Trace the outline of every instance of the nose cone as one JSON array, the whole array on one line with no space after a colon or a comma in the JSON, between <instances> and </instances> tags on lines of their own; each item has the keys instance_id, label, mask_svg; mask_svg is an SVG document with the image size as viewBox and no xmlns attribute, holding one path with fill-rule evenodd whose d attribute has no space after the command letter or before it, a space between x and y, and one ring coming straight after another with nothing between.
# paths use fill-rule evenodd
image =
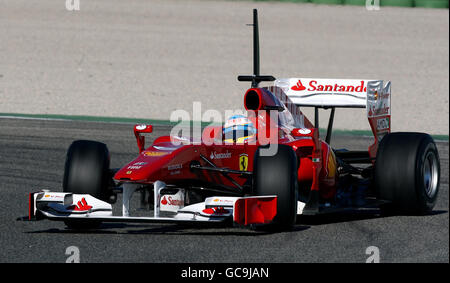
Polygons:
<instances>
[{"instance_id":1,"label":"nose cone","mask_svg":"<svg viewBox=\"0 0 450 283\"><path fill-rule=\"evenodd\" d=\"M137 158L123 167L115 174L114 179L117 181L124 181L147 182L153 180L158 173L172 158L173 153L169 151L157 150L153 148L149 148L141 153Z\"/></svg>"}]
</instances>

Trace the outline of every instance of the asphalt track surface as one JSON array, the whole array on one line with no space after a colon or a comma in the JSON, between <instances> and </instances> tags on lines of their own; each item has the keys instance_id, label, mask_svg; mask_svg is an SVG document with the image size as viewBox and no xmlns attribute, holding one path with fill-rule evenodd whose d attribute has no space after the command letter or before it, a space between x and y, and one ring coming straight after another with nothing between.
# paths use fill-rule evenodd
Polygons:
<instances>
[{"instance_id":1,"label":"asphalt track surface","mask_svg":"<svg viewBox=\"0 0 450 283\"><path fill-rule=\"evenodd\" d=\"M112 155L111 166L119 167L137 155L137 148L130 124L101 123L93 122L8 119L0 118L0 206L2 210L0 224L0 262L65 262L68 256L64 253L70 245L80 248L80 262L247 262L263 262L267 263L286 262L365 262L368 257L365 250L371 245L379 248L381 262L449 262L448 142L437 142L442 167L441 188L438 202L433 213L426 216L398 216L382 217L374 211L350 215L344 214L319 218L302 218L291 232L271 233L235 228L204 228L165 224L103 224L99 229L88 232L76 232L66 229L63 223L51 221L28 222L16 221L17 217L27 215L27 196L29 192L44 189L61 191L63 171L66 151L71 142L76 139L89 139L106 142ZM365 137L338 136L333 138L332 142L335 148L365 149L372 139ZM150 139L169 132L168 126L156 126ZM139 196L135 193L132 206L136 209ZM132 210L132 213L142 214L147 212Z\"/></svg>"}]
</instances>

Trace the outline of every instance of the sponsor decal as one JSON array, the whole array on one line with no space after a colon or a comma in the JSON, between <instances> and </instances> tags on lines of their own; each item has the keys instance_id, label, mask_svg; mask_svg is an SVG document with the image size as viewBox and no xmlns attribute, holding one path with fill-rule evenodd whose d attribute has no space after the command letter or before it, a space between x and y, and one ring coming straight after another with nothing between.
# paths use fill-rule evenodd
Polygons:
<instances>
[{"instance_id":1,"label":"sponsor decal","mask_svg":"<svg viewBox=\"0 0 450 283\"><path fill-rule=\"evenodd\" d=\"M136 170L140 169L142 166L137 166L131 165L133 166L128 166L127 169Z\"/></svg>"},{"instance_id":2,"label":"sponsor decal","mask_svg":"<svg viewBox=\"0 0 450 283\"><path fill-rule=\"evenodd\" d=\"M92 206L88 205L84 197L83 199L82 197L81 201L77 201L79 202L75 205L74 205L67 207L68 210L83 211L91 210Z\"/></svg>"},{"instance_id":3,"label":"sponsor decal","mask_svg":"<svg viewBox=\"0 0 450 283\"><path fill-rule=\"evenodd\" d=\"M381 92L381 93L376 90L374 93L374 100L378 100L379 99L383 100L384 99L388 99L390 97L390 93L386 92L385 94L385 92Z\"/></svg>"},{"instance_id":4,"label":"sponsor decal","mask_svg":"<svg viewBox=\"0 0 450 283\"><path fill-rule=\"evenodd\" d=\"M64 196L62 195L55 195L51 194L47 194L43 196L46 198L64 198Z\"/></svg>"},{"instance_id":5,"label":"sponsor decal","mask_svg":"<svg viewBox=\"0 0 450 283\"><path fill-rule=\"evenodd\" d=\"M229 212L228 210L222 207L215 207L211 208L207 208L201 211L204 213L210 215L221 215L228 214Z\"/></svg>"},{"instance_id":6,"label":"sponsor decal","mask_svg":"<svg viewBox=\"0 0 450 283\"><path fill-rule=\"evenodd\" d=\"M376 117L381 116L385 116L390 114L390 81L383 88L383 81L369 81L369 87L367 95L367 106L366 104L368 118ZM380 125L382 127L386 125ZM389 122L388 120L384 122Z\"/></svg>"},{"instance_id":7,"label":"sponsor decal","mask_svg":"<svg viewBox=\"0 0 450 283\"><path fill-rule=\"evenodd\" d=\"M156 157L159 156L163 156L167 154L168 154L168 152L156 151L147 151L143 153L145 154L143 155L148 156Z\"/></svg>"},{"instance_id":8,"label":"sponsor decal","mask_svg":"<svg viewBox=\"0 0 450 283\"><path fill-rule=\"evenodd\" d=\"M241 154L239 157L239 170L242 171L247 171L248 169L248 155L246 154Z\"/></svg>"},{"instance_id":9,"label":"sponsor decal","mask_svg":"<svg viewBox=\"0 0 450 283\"><path fill-rule=\"evenodd\" d=\"M131 174L133 172L131 171L127 171L126 174Z\"/></svg>"},{"instance_id":10,"label":"sponsor decal","mask_svg":"<svg viewBox=\"0 0 450 283\"><path fill-rule=\"evenodd\" d=\"M309 87L305 87L301 81L302 80L298 80L297 84L292 87L291 86L291 90L296 91L303 91L305 90L313 92L317 91L318 92L325 92L342 93L357 92L361 93L366 92L366 88L364 80L362 80L357 84L340 84L336 83L330 84L321 84L316 80L310 80L308 86Z\"/></svg>"},{"instance_id":11,"label":"sponsor decal","mask_svg":"<svg viewBox=\"0 0 450 283\"><path fill-rule=\"evenodd\" d=\"M213 198L209 198L205 199L205 208L222 206L228 207L232 207L234 204L237 198L235 197L211 197Z\"/></svg>"},{"instance_id":12,"label":"sponsor decal","mask_svg":"<svg viewBox=\"0 0 450 283\"><path fill-rule=\"evenodd\" d=\"M210 159L226 159L231 158L232 154L233 153L226 151L228 152L222 153L218 153L214 151L215 152L211 152Z\"/></svg>"},{"instance_id":13,"label":"sponsor decal","mask_svg":"<svg viewBox=\"0 0 450 283\"><path fill-rule=\"evenodd\" d=\"M161 200L161 204L164 205L179 206L183 206L184 204L183 200L172 198L172 196L166 196L165 194Z\"/></svg>"},{"instance_id":14,"label":"sponsor decal","mask_svg":"<svg viewBox=\"0 0 450 283\"><path fill-rule=\"evenodd\" d=\"M162 211L166 211L177 212L180 208L184 207L185 191L186 190L180 189L179 189L177 193L173 194L165 194L160 196L159 199L160 197L159 203L161 212Z\"/></svg>"},{"instance_id":15,"label":"sponsor decal","mask_svg":"<svg viewBox=\"0 0 450 283\"><path fill-rule=\"evenodd\" d=\"M302 80L298 80L297 84L290 88L295 91L301 91L306 89L306 87L304 87L301 81Z\"/></svg>"},{"instance_id":16,"label":"sponsor decal","mask_svg":"<svg viewBox=\"0 0 450 283\"><path fill-rule=\"evenodd\" d=\"M389 108L391 107L386 107L376 108L376 107L374 104L373 106L369 108L368 116L370 117L386 115L389 114Z\"/></svg>"},{"instance_id":17,"label":"sponsor decal","mask_svg":"<svg viewBox=\"0 0 450 283\"><path fill-rule=\"evenodd\" d=\"M225 199L221 199L217 198L212 201L219 204L224 204L222 203L228 204L232 204L230 205L234 204L234 200Z\"/></svg>"},{"instance_id":18,"label":"sponsor decal","mask_svg":"<svg viewBox=\"0 0 450 283\"><path fill-rule=\"evenodd\" d=\"M135 162L137 163L132 164L136 166L145 165L148 163L146 162Z\"/></svg>"},{"instance_id":19,"label":"sponsor decal","mask_svg":"<svg viewBox=\"0 0 450 283\"><path fill-rule=\"evenodd\" d=\"M377 120L377 131L379 131L386 130L390 128L390 122L388 117L380 119Z\"/></svg>"}]
</instances>

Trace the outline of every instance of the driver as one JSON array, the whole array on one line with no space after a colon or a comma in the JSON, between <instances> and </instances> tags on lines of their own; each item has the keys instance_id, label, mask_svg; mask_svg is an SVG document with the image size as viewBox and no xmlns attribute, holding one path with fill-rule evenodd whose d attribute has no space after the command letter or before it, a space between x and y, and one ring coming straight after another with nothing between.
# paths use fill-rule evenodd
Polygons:
<instances>
[{"instance_id":1,"label":"driver","mask_svg":"<svg viewBox=\"0 0 450 283\"><path fill-rule=\"evenodd\" d=\"M234 115L227 120L224 125L223 130L224 143L235 143L239 144L244 142L256 136L257 130L253 125L253 123L246 117L242 115Z\"/></svg>"}]
</instances>

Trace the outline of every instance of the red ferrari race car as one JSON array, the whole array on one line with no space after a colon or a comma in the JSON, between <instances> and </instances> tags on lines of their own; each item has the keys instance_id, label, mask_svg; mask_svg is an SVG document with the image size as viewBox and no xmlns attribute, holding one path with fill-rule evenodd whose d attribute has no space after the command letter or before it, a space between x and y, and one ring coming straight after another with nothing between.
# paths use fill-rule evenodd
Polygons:
<instances>
[{"instance_id":1,"label":"red ferrari race car","mask_svg":"<svg viewBox=\"0 0 450 283\"><path fill-rule=\"evenodd\" d=\"M29 220L47 219L64 221L70 228L93 228L104 222L154 222L218 224L271 227L285 229L295 225L297 215L312 215L364 208L385 207L400 213L421 214L430 212L436 203L440 180L440 162L436 146L430 135L422 133L391 133L390 97L392 83L378 80L346 80L299 78L276 79L272 76L259 75L259 47L257 10L253 14L254 75L238 76L238 80L251 82L251 88L246 91L243 100L248 115L233 116L221 126L209 126L203 129L201 141L195 142L190 138L174 135L157 137L151 145L146 145L144 135L152 133L152 125L135 125L134 130L140 154L120 169L111 169L108 149L105 144L96 141L78 140L72 143L67 152L62 192L41 191L29 193ZM335 108L366 108L369 124L374 136L374 143L365 151L333 149L330 144ZM152 208L147 216L133 216L130 212L130 200L133 193L140 191ZM319 137L318 112L320 108L331 109L326 138ZM112 205L116 202L118 193L122 193L122 215L113 215ZM314 124L303 115L299 107L315 107ZM259 87L260 82L275 82L271 86Z\"/></svg>"}]
</instances>

